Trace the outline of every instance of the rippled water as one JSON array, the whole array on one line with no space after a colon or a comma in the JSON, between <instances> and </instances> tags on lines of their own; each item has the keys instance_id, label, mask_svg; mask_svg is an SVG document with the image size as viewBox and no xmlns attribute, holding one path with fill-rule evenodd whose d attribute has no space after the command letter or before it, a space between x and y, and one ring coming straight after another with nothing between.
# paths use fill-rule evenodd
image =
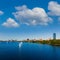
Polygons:
<instances>
[{"instance_id":1,"label":"rippled water","mask_svg":"<svg viewBox=\"0 0 60 60\"><path fill-rule=\"evenodd\" d=\"M46 45L41 44L29 43L25 43L19 42L21 43L17 42L7 42L9 43L5 42L0 42L0 60L60 60L60 47L52 46L48 45L44 44Z\"/></svg>"},{"instance_id":2,"label":"rippled water","mask_svg":"<svg viewBox=\"0 0 60 60\"><path fill-rule=\"evenodd\" d=\"M5 42L0 42L0 60L16 60L14 59L18 60L19 58L19 49L18 42L12 43L14 42L7 42L9 43Z\"/></svg>"}]
</instances>

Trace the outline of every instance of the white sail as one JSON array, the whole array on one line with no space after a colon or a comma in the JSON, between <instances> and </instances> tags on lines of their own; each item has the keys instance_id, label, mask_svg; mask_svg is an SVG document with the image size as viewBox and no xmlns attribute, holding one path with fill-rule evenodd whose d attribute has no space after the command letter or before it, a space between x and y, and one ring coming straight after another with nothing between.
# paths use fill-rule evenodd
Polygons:
<instances>
[{"instance_id":1,"label":"white sail","mask_svg":"<svg viewBox=\"0 0 60 60\"><path fill-rule=\"evenodd\" d=\"M21 48L21 47L23 43L24 42L20 42L19 44L19 48Z\"/></svg>"}]
</instances>

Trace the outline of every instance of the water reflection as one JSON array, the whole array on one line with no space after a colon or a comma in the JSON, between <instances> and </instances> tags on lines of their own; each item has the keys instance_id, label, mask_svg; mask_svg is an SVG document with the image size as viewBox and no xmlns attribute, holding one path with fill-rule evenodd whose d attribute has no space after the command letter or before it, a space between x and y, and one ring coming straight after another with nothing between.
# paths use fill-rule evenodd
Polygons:
<instances>
[{"instance_id":1,"label":"water reflection","mask_svg":"<svg viewBox=\"0 0 60 60\"><path fill-rule=\"evenodd\" d=\"M4 42L2 43L1 41L0 46L0 60L60 60L60 47L59 47L48 45L44 44L46 45L41 44L29 43L25 43L19 42L21 43L17 42L7 42L9 43Z\"/></svg>"},{"instance_id":2,"label":"water reflection","mask_svg":"<svg viewBox=\"0 0 60 60\"><path fill-rule=\"evenodd\" d=\"M22 60L60 60L60 47L50 46L52 45L48 45L44 44L46 45L41 44L37 44L29 43L24 43L21 49L21 54L22 52L21 57L22 55Z\"/></svg>"}]
</instances>

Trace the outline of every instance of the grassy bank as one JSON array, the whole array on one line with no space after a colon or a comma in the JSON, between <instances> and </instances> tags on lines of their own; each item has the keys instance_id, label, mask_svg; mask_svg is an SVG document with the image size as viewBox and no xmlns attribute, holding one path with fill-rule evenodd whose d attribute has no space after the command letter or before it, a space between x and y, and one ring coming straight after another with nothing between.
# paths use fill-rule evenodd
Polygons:
<instances>
[{"instance_id":1,"label":"grassy bank","mask_svg":"<svg viewBox=\"0 0 60 60\"><path fill-rule=\"evenodd\" d=\"M30 40L25 42L37 43L46 44L57 46L60 46L60 40L58 39L54 40Z\"/></svg>"}]
</instances>

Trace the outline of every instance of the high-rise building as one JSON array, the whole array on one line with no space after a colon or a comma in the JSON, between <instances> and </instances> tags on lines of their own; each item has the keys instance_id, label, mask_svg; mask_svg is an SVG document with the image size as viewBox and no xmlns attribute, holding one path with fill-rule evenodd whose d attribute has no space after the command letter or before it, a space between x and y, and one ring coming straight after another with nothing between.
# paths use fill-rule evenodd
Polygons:
<instances>
[{"instance_id":1,"label":"high-rise building","mask_svg":"<svg viewBox=\"0 0 60 60\"><path fill-rule=\"evenodd\" d=\"M56 33L53 33L53 39L56 40Z\"/></svg>"}]
</instances>

